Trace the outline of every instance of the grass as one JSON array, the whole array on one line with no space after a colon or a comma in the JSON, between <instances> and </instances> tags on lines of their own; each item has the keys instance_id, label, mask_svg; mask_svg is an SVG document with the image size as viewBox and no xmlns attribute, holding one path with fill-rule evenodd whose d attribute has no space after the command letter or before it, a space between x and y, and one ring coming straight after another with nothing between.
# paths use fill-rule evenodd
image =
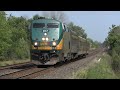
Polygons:
<instances>
[{"instance_id":1,"label":"grass","mask_svg":"<svg viewBox=\"0 0 120 90\"><path fill-rule=\"evenodd\" d=\"M5 66L16 64L27 62L31 61L29 60L11 60L7 61L0 61L0 67Z\"/></svg>"},{"instance_id":2,"label":"grass","mask_svg":"<svg viewBox=\"0 0 120 90\"><path fill-rule=\"evenodd\" d=\"M76 79L117 79L118 78L115 73L114 73L112 68L111 65L111 57L107 54L105 54L105 55L101 57L101 59L99 63L96 63L88 68L89 69L84 69L77 72L73 74L73 78Z\"/></svg>"}]
</instances>

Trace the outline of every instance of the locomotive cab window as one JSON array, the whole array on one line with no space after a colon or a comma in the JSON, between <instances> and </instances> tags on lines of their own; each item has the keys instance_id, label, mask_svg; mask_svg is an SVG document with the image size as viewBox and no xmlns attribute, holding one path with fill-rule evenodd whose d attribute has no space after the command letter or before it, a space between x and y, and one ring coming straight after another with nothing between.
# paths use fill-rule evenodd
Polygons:
<instances>
[{"instance_id":1,"label":"locomotive cab window","mask_svg":"<svg viewBox=\"0 0 120 90\"><path fill-rule=\"evenodd\" d=\"M58 23L48 23L47 26L47 28L58 28Z\"/></svg>"},{"instance_id":2,"label":"locomotive cab window","mask_svg":"<svg viewBox=\"0 0 120 90\"><path fill-rule=\"evenodd\" d=\"M45 23L33 23L33 28L44 28L45 27Z\"/></svg>"}]
</instances>

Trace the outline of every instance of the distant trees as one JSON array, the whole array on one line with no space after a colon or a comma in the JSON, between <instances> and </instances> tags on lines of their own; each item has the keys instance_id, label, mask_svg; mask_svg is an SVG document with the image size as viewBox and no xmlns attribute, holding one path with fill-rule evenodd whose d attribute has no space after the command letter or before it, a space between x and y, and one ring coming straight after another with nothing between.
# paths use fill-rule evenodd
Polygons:
<instances>
[{"instance_id":1,"label":"distant trees","mask_svg":"<svg viewBox=\"0 0 120 90\"><path fill-rule=\"evenodd\" d=\"M68 25L68 29L72 30L76 32L78 36L80 36L84 38L87 38L87 34L86 34L84 29L82 27L74 25L73 22L70 22Z\"/></svg>"},{"instance_id":2,"label":"distant trees","mask_svg":"<svg viewBox=\"0 0 120 90\"><path fill-rule=\"evenodd\" d=\"M37 14L33 16L33 20L35 20L39 18L39 15Z\"/></svg>"},{"instance_id":3,"label":"distant trees","mask_svg":"<svg viewBox=\"0 0 120 90\"><path fill-rule=\"evenodd\" d=\"M92 39L88 38L87 39L90 43L91 48L95 49L99 47L100 47L101 43L97 41L93 41Z\"/></svg>"}]
</instances>

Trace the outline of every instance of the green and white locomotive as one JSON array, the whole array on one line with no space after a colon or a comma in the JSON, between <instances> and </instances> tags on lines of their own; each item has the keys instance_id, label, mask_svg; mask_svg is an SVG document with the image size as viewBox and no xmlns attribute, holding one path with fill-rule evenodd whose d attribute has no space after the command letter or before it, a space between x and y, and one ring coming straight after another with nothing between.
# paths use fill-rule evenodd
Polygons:
<instances>
[{"instance_id":1,"label":"green and white locomotive","mask_svg":"<svg viewBox=\"0 0 120 90\"><path fill-rule=\"evenodd\" d=\"M41 19L33 20L30 26L30 30L31 44L31 51L30 49L31 56L31 60L34 64L41 65L53 65L59 62L60 62L73 59L82 56L86 56L88 53L90 46L86 39L82 38L78 36L77 36L76 32L71 31L73 30L68 30L68 29L65 24L57 20L45 18L39 18Z\"/></svg>"}]
</instances>

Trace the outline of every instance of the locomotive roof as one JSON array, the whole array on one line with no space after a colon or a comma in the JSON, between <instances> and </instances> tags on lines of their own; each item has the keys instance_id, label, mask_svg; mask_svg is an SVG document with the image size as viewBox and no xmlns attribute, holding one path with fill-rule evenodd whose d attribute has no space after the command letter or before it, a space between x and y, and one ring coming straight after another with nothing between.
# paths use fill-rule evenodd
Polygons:
<instances>
[{"instance_id":1,"label":"locomotive roof","mask_svg":"<svg viewBox=\"0 0 120 90\"><path fill-rule=\"evenodd\" d=\"M47 21L47 20L59 22L61 21L54 19L49 18L51 19L48 18L44 18L46 19L37 19L33 20L33 22L40 21Z\"/></svg>"}]
</instances>

